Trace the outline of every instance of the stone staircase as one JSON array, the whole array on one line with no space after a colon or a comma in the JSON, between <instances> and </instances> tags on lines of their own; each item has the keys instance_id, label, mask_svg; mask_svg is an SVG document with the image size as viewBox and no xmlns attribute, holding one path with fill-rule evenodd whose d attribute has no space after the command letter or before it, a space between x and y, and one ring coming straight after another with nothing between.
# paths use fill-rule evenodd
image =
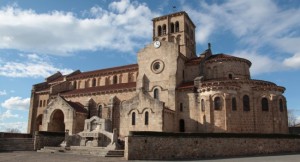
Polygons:
<instances>
[{"instance_id":1,"label":"stone staircase","mask_svg":"<svg viewBox=\"0 0 300 162\"><path fill-rule=\"evenodd\" d=\"M40 150L36 151L38 152L57 153L75 154L80 155L87 155L105 157L123 157L124 155L124 151L122 150L108 150L107 148L103 147L95 147L77 146L71 146L70 148L66 149L62 147L45 147Z\"/></svg>"},{"instance_id":2,"label":"stone staircase","mask_svg":"<svg viewBox=\"0 0 300 162\"><path fill-rule=\"evenodd\" d=\"M109 150L105 156L106 157L124 157L124 150Z\"/></svg>"}]
</instances>

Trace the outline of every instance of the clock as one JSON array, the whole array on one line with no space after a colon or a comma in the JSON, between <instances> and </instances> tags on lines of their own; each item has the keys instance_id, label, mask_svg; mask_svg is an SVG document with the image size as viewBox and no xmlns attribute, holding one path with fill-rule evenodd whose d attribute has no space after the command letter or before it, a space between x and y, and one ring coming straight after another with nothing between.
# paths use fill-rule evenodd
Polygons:
<instances>
[{"instance_id":1,"label":"clock","mask_svg":"<svg viewBox=\"0 0 300 162\"><path fill-rule=\"evenodd\" d=\"M159 48L161 44L161 42L159 41L155 41L153 45L154 45L155 48Z\"/></svg>"}]
</instances>

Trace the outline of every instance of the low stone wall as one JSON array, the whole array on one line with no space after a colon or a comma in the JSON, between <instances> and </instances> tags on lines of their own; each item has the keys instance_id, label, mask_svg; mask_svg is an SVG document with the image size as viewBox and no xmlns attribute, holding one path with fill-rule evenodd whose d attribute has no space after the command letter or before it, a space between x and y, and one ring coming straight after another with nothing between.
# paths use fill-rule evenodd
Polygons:
<instances>
[{"instance_id":1,"label":"low stone wall","mask_svg":"<svg viewBox=\"0 0 300 162\"><path fill-rule=\"evenodd\" d=\"M4 132L0 132L0 138L32 138L32 135L31 134L17 133L12 133Z\"/></svg>"},{"instance_id":2,"label":"low stone wall","mask_svg":"<svg viewBox=\"0 0 300 162\"><path fill-rule=\"evenodd\" d=\"M58 146L64 141L65 137L65 133L63 132L52 132L38 131L40 132L35 132L34 146L34 150L38 150L44 147L45 146Z\"/></svg>"},{"instance_id":3,"label":"low stone wall","mask_svg":"<svg viewBox=\"0 0 300 162\"><path fill-rule=\"evenodd\" d=\"M189 133L172 133L150 132L132 132L129 136L125 138L125 153L124 155L127 160L156 160L187 159L197 159L217 157L247 156L250 155L263 155L281 153L300 153L300 136L296 135L268 134L229 134L221 133L211 134Z\"/></svg>"},{"instance_id":4,"label":"low stone wall","mask_svg":"<svg viewBox=\"0 0 300 162\"><path fill-rule=\"evenodd\" d=\"M30 134L14 133L0 132L0 151L30 151L34 150L34 140Z\"/></svg>"},{"instance_id":5,"label":"low stone wall","mask_svg":"<svg viewBox=\"0 0 300 162\"><path fill-rule=\"evenodd\" d=\"M34 149L34 139L32 138L0 138L0 152L3 151L33 151Z\"/></svg>"}]
</instances>

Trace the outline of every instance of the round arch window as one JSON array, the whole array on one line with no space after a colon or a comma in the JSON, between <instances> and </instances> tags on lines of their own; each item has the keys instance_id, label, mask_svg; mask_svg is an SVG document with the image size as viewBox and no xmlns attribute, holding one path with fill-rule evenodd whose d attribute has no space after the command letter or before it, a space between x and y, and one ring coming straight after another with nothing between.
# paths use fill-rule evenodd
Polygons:
<instances>
[{"instance_id":1,"label":"round arch window","mask_svg":"<svg viewBox=\"0 0 300 162\"><path fill-rule=\"evenodd\" d=\"M152 72L153 72L157 74L162 72L164 68L164 64L163 61L159 60L156 60L152 62L151 67Z\"/></svg>"}]
</instances>

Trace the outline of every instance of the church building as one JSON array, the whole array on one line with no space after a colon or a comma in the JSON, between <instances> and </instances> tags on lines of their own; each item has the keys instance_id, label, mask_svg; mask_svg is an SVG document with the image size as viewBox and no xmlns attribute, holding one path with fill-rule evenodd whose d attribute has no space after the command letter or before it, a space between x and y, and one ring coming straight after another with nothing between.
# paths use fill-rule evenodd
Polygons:
<instances>
[{"instance_id":1,"label":"church building","mask_svg":"<svg viewBox=\"0 0 300 162\"><path fill-rule=\"evenodd\" d=\"M77 134L84 130L85 120L96 116L105 121L106 131L111 132L116 129L121 140L132 131L183 132L214 133L218 132L231 133L275 133L284 134L288 133L286 100L283 95L285 88L268 81L252 79L250 73L251 62L246 59L224 54L213 54L210 44L206 50L197 54L196 50L195 31L196 27L186 12L178 12L152 19L153 25L153 42L140 49L137 55L137 63L123 66L84 72L77 70L65 76L58 72L46 78L44 82L33 85L31 95L28 129L28 133L32 134L36 131L43 131L62 132L68 130L70 134Z\"/></svg>"}]
</instances>

